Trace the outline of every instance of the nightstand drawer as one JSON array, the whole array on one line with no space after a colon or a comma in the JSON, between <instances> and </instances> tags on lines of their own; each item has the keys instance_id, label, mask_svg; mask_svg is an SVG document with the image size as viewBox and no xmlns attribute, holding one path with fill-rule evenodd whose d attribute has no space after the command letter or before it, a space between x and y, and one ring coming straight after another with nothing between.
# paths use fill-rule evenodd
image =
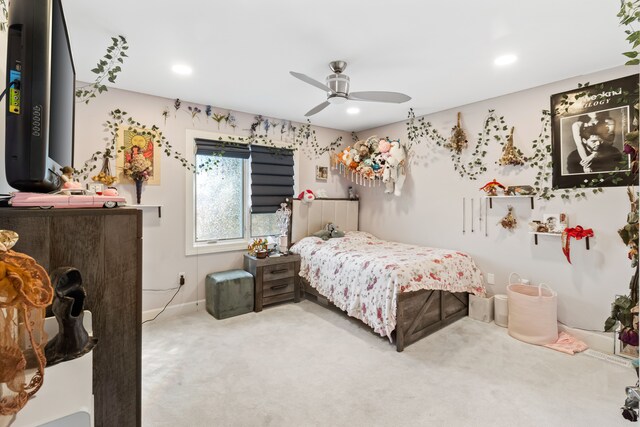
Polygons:
<instances>
[{"instance_id":1,"label":"nightstand drawer","mask_svg":"<svg viewBox=\"0 0 640 427\"><path fill-rule=\"evenodd\" d=\"M295 281L293 277L287 278L265 282L263 282L263 298L271 297L277 295L294 292L295 286Z\"/></svg>"},{"instance_id":2,"label":"nightstand drawer","mask_svg":"<svg viewBox=\"0 0 640 427\"><path fill-rule=\"evenodd\" d=\"M277 280L292 277L294 276L294 263L290 261L290 263L265 266L263 270L262 280L265 282Z\"/></svg>"}]
</instances>

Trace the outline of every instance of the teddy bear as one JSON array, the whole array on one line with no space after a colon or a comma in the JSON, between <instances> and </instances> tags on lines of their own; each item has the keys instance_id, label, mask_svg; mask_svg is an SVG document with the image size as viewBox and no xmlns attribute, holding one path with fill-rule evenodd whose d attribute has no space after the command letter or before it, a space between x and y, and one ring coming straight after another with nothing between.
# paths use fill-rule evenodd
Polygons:
<instances>
[{"instance_id":1,"label":"teddy bear","mask_svg":"<svg viewBox=\"0 0 640 427\"><path fill-rule=\"evenodd\" d=\"M389 156L386 160L383 173L383 182L386 184L385 193L393 193L397 196L401 195L402 190L406 177L404 167L406 156L405 148L398 139L393 141L389 141Z\"/></svg>"}]
</instances>

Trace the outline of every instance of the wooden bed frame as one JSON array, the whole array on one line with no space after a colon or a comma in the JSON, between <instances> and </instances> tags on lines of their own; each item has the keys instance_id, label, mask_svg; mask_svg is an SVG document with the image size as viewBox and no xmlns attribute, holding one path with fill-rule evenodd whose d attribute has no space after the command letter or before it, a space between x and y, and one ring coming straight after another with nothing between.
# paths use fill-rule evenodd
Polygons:
<instances>
[{"instance_id":1,"label":"wooden bed frame","mask_svg":"<svg viewBox=\"0 0 640 427\"><path fill-rule=\"evenodd\" d=\"M405 347L438 330L468 315L468 292L454 293L438 290L420 290L398 294L396 314L396 330L391 334L398 352L402 352ZM346 220L341 218L335 213L338 209L328 209L323 206L316 206L326 201L335 202L349 199L322 199L311 202L322 213L314 221L322 223L314 231L321 229L328 222L334 222L344 231L357 230L357 218L354 229L353 219ZM309 297L322 305L336 307L321 294L315 288L311 287L306 279L300 277L302 296ZM289 226L289 235L295 243L300 236L300 230L297 234L292 232L296 206L292 203L290 207L292 211L292 216ZM302 234L309 235L303 231L312 229L313 225L307 225L302 228ZM313 216L307 212L304 216L308 221ZM295 200L296 204L301 202Z\"/></svg>"}]
</instances>

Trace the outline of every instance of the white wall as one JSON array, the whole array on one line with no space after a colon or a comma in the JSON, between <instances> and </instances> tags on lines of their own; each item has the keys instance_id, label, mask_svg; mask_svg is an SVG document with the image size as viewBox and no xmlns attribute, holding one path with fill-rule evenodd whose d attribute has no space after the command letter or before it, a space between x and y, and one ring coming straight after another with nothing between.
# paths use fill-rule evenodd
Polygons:
<instances>
[{"instance_id":1,"label":"white wall","mask_svg":"<svg viewBox=\"0 0 640 427\"><path fill-rule=\"evenodd\" d=\"M437 247L452 248L465 251L472 255L483 272L496 274L496 286L488 286L491 293L505 293L509 272L517 272L534 283L545 282L559 293L559 320L570 326L601 331L615 294L626 294L632 272L626 249L616 231L625 224L629 205L625 187L607 188L603 194L589 196L587 201L535 200L535 209L531 211L529 199L517 199L512 201L519 224L515 232L506 231L497 223L507 212L507 201L494 201L488 217L488 238L478 227L478 206L482 193L477 189L494 178L506 185L533 184L536 168L501 167L494 164L501 152L499 144L495 143L490 148L485 160L489 170L476 181L463 180L453 169L449 152L430 143L417 146L411 160L406 183L401 197L383 194L383 188L358 188L361 200L360 228L386 239ZM463 126L472 147L489 109L495 109L498 116L503 115L508 125L515 126L514 142L526 154L532 154L531 143L540 133L541 110L549 109L550 95L576 88L578 83L596 83L632 74L636 69L620 67L615 69L564 81L430 115L426 117L444 136L449 136L458 111L462 112ZM531 219L541 219L542 213L568 212L570 226L580 225L594 229L595 237L590 241L592 250L586 251L584 241L571 241L572 266L565 260L559 237L541 236L536 247L527 225ZM376 134L407 141L405 121L359 133L360 139ZM466 234L462 233L462 198L467 197L467 215ZM475 198L475 233L470 230L470 198Z\"/></svg>"},{"instance_id":2,"label":"white wall","mask_svg":"<svg viewBox=\"0 0 640 427\"><path fill-rule=\"evenodd\" d=\"M204 279L208 273L229 269L242 268L242 251L192 256L185 256L185 189L186 179L191 176L178 162L163 156L161 167L161 182L160 186L144 185L141 204L162 204L162 218L158 218L156 209L144 208L143 251L143 289L164 289L174 287L177 282L178 272L186 272L186 284L173 301L172 306L204 299ZM178 151L185 153L187 129L202 129L214 132L233 134L233 130L222 123L218 131L217 123L201 114L200 120L192 120L190 113L183 110L174 115L173 100L113 89L92 100L88 105L78 103L76 112L75 157L75 167L79 168L92 153L103 148L109 135L103 128L109 111L118 108L129 113L132 118L148 126L157 124L165 136ZM303 148L296 156L296 192L306 188L314 189L325 188L331 197L344 197L342 184L331 176L327 182L315 182L315 164L330 166L328 154L319 159L315 159L313 153ZM143 292L143 311L161 308L169 299L171 292ZM320 145L327 145L341 135L345 140L351 136L343 132L314 127ZM239 122L235 134L245 137L255 115L234 112ZM134 184L123 182L116 187L131 201L135 200ZM171 112L165 125L162 113L165 106L170 107ZM183 101L183 109L192 104ZM219 113L227 110L214 108Z\"/></svg>"}]
</instances>

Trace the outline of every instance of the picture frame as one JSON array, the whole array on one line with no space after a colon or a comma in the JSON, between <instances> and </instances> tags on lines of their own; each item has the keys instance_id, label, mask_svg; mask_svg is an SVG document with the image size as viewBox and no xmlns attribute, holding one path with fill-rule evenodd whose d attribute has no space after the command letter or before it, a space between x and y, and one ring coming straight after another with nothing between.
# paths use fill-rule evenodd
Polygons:
<instances>
[{"instance_id":1,"label":"picture frame","mask_svg":"<svg viewBox=\"0 0 640 427\"><path fill-rule=\"evenodd\" d=\"M547 228L549 233L562 233L568 225L567 220L567 215L563 213L554 213L552 214L544 214L543 217L542 222Z\"/></svg>"},{"instance_id":2,"label":"picture frame","mask_svg":"<svg viewBox=\"0 0 640 427\"><path fill-rule=\"evenodd\" d=\"M624 153L624 136L638 127L637 111L634 107L638 102L638 73L629 76L556 94L551 96L552 160L553 167L552 182L553 189L590 187L628 186L633 184L633 179L629 155Z\"/></svg>"},{"instance_id":3,"label":"picture frame","mask_svg":"<svg viewBox=\"0 0 640 427\"><path fill-rule=\"evenodd\" d=\"M124 173L125 163L131 159L132 153L137 153L141 154L150 161L152 166L149 172L149 179L144 183L147 185L160 185L160 152L155 143L157 137L155 133L147 129L138 129L131 128L127 129L120 129L117 142L118 150L116 157L116 166L118 179L120 183L132 182Z\"/></svg>"},{"instance_id":4,"label":"picture frame","mask_svg":"<svg viewBox=\"0 0 640 427\"><path fill-rule=\"evenodd\" d=\"M326 166L322 166L316 165L316 180L319 181L327 181L328 179L328 169L330 169Z\"/></svg>"}]
</instances>

